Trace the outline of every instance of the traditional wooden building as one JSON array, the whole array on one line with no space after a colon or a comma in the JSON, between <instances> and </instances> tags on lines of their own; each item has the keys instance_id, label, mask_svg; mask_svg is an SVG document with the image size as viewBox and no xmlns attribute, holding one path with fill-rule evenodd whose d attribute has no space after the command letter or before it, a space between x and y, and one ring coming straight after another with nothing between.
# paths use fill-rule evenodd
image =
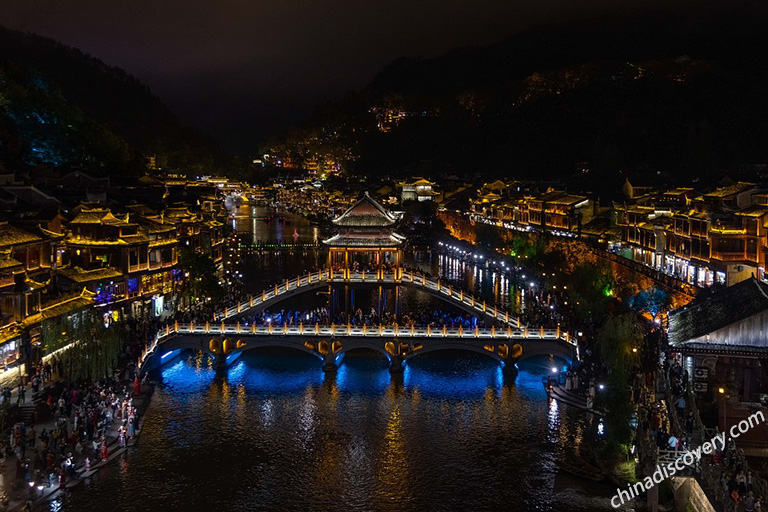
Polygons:
<instances>
[{"instance_id":1,"label":"traditional wooden building","mask_svg":"<svg viewBox=\"0 0 768 512\"><path fill-rule=\"evenodd\" d=\"M768 285L754 278L750 278L701 300L669 313L669 339L670 349L684 356L695 393L702 399L718 406L721 429L726 421L730 425L757 409L768 405ZM768 435L766 428L761 435Z\"/></svg>"},{"instance_id":2,"label":"traditional wooden building","mask_svg":"<svg viewBox=\"0 0 768 512\"><path fill-rule=\"evenodd\" d=\"M322 242L329 248L328 263L331 278L341 278L342 282L334 281L329 286L330 306L332 314L342 311L346 313L355 311L355 289L347 280L355 277L368 279L368 283L357 286L378 286L378 305L379 315L386 304L386 294L383 289L384 283L375 284L387 275L394 277L386 286L394 288L395 313L399 310L399 288L396 284L402 275L402 245L406 239L394 231L399 219L373 199L367 193L342 214L332 221L338 233Z\"/></svg>"},{"instance_id":3,"label":"traditional wooden building","mask_svg":"<svg viewBox=\"0 0 768 512\"><path fill-rule=\"evenodd\" d=\"M165 226L162 222L132 222L129 213L121 216L114 215L108 208L84 206L77 209L76 215L69 223L66 239L67 251L63 267L59 270L63 287L78 291L84 287L93 293L96 305L134 316L157 313L150 308L151 301L172 291L173 281L171 271L178 261L176 249L176 225Z\"/></svg>"},{"instance_id":4,"label":"traditional wooden building","mask_svg":"<svg viewBox=\"0 0 768 512\"><path fill-rule=\"evenodd\" d=\"M338 233L322 242L329 248L328 257L328 267L334 272L341 272L347 279L351 273L366 271L372 274L381 275L385 270L399 275L402 262L402 245L405 239L393 230L399 219L374 200L367 193L341 215L332 221Z\"/></svg>"}]
</instances>

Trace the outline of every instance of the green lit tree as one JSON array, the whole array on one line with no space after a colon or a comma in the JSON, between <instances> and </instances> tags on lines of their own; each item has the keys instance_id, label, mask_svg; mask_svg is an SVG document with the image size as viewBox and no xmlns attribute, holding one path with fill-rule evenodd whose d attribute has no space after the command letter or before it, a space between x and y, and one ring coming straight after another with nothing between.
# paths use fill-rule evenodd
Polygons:
<instances>
[{"instance_id":1,"label":"green lit tree","mask_svg":"<svg viewBox=\"0 0 768 512\"><path fill-rule=\"evenodd\" d=\"M574 309L579 317L600 323L604 320L613 301L614 295L613 277L608 270L592 265L585 264L578 267L568 278L568 284Z\"/></svg>"},{"instance_id":2,"label":"green lit tree","mask_svg":"<svg viewBox=\"0 0 768 512\"><path fill-rule=\"evenodd\" d=\"M111 376L117 364L124 345L128 339L128 332L122 324L114 323L107 325L100 313L92 309L84 309L71 315L64 315L44 320L42 326L42 334L45 353L50 354L55 352L64 369L64 376L70 381L98 379Z\"/></svg>"}]
</instances>

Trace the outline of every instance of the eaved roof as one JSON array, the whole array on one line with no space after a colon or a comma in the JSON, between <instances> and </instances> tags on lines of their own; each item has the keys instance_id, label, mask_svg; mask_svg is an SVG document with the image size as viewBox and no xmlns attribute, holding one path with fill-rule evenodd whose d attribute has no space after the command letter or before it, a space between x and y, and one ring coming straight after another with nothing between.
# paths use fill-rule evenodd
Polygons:
<instances>
[{"instance_id":1,"label":"eaved roof","mask_svg":"<svg viewBox=\"0 0 768 512\"><path fill-rule=\"evenodd\" d=\"M23 264L19 261L14 258L11 254L11 250L9 248L8 250L0 251L0 270L5 270L13 268L22 268Z\"/></svg>"},{"instance_id":2,"label":"eaved roof","mask_svg":"<svg viewBox=\"0 0 768 512\"><path fill-rule=\"evenodd\" d=\"M764 312L768 311L768 285L754 278L750 278L713 294L699 302L693 303L671 312L669 316L669 341L671 345L677 345L694 343L698 345L702 343L716 345L741 346L755 348L768 346L768 331L753 322L744 322L744 326L739 326L737 339L732 339L724 333L717 333L717 331Z\"/></svg>"},{"instance_id":3,"label":"eaved roof","mask_svg":"<svg viewBox=\"0 0 768 512\"><path fill-rule=\"evenodd\" d=\"M371 198L367 192L362 197L341 215L332 221L336 226L351 227L359 226L364 227L385 227L392 226L397 222L397 218L377 202Z\"/></svg>"},{"instance_id":4,"label":"eaved roof","mask_svg":"<svg viewBox=\"0 0 768 512\"><path fill-rule=\"evenodd\" d=\"M117 218L109 209L101 208L96 208L92 209L84 208L78 213L76 217L69 222L70 225L75 224L91 224L114 225L119 225L130 224L127 220Z\"/></svg>"},{"instance_id":5,"label":"eaved roof","mask_svg":"<svg viewBox=\"0 0 768 512\"><path fill-rule=\"evenodd\" d=\"M18 245L42 240L42 237L36 235L11 225L7 222L0 222L0 247L5 247Z\"/></svg>"},{"instance_id":6,"label":"eaved roof","mask_svg":"<svg viewBox=\"0 0 768 512\"><path fill-rule=\"evenodd\" d=\"M111 267L107 267L90 270L85 270L79 267L64 267L59 269L60 274L76 283L85 283L98 280L119 279L123 277L123 273L118 269Z\"/></svg>"},{"instance_id":7,"label":"eaved roof","mask_svg":"<svg viewBox=\"0 0 768 512\"><path fill-rule=\"evenodd\" d=\"M713 191L708 193L704 194L705 197L717 197L721 198L726 197L740 193L751 189L755 187L755 183L747 182L737 182L735 184L723 187L719 187Z\"/></svg>"},{"instance_id":8,"label":"eaved roof","mask_svg":"<svg viewBox=\"0 0 768 512\"><path fill-rule=\"evenodd\" d=\"M323 241L324 244L331 247L356 247L379 248L388 248L400 246L404 242L405 238L397 233L391 233L373 237L363 236L354 236L338 234L331 237Z\"/></svg>"}]
</instances>

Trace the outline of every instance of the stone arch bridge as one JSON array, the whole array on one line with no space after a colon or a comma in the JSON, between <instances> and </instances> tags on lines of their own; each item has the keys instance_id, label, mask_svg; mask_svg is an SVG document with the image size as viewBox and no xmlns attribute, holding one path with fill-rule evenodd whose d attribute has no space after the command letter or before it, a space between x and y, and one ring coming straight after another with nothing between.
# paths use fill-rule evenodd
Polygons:
<instances>
[{"instance_id":1,"label":"stone arch bridge","mask_svg":"<svg viewBox=\"0 0 768 512\"><path fill-rule=\"evenodd\" d=\"M223 323L215 325L207 324L169 325L157 335L151 346L142 355L139 364L141 372L150 371L173 359L180 351L188 349L204 351L213 357L217 368L224 369L247 350L268 347L282 347L300 350L322 359L324 371L334 371L338 366L347 351L364 348L379 352L389 360L391 372L400 371L407 360L418 355L441 350L463 350L482 354L497 360L507 369L513 369L518 361L534 356L545 355L571 362L579 356L577 343L566 333L554 330L520 328L463 330L463 329L401 327L396 325L375 327L361 326L285 326L281 327L232 324Z\"/></svg>"}]
</instances>

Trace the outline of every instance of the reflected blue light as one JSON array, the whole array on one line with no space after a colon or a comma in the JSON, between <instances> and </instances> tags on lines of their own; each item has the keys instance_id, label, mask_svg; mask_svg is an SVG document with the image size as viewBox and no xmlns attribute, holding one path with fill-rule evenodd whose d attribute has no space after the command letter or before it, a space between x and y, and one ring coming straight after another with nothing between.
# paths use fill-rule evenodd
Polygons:
<instances>
[{"instance_id":1,"label":"reflected blue light","mask_svg":"<svg viewBox=\"0 0 768 512\"><path fill-rule=\"evenodd\" d=\"M386 362L380 358L374 358L354 359L346 358L339 368L336 375L336 381L339 391L351 393L374 394L383 394L389 388L391 380L389 371Z\"/></svg>"},{"instance_id":2,"label":"reflected blue light","mask_svg":"<svg viewBox=\"0 0 768 512\"><path fill-rule=\"evenodd\" d=\"M162 379L165 384L172 389L174 393L196 393L202 391L208 387L215 378L215 372L208 366L208 356L203 356L203 363L200 369L190 364L194 359L190 358L180 360L174 364L172 364L162 370Z\"/></svg>"},{"instance_id":3,"label":"reflected blue light","mask_svg":"<svg viewBox=\"0 0 768 512\"><path fill-rule=\"evenodd\" d=\"M440 358L424 358L411 360L409 365L404 369L404 382L406 389L412 390L416 389L424 394L448 398L459 398L484 394L489 388L499 392L503 384L503 377L501 369L497 362L483 357L468 357L464 354L465 359L457 359L452 357Z\"/></svg>"},{"instance_id":4,"label":"reflected blue light","mask_svg":"<svg viewBox=\"0 0 768 512\"><path fill-rule=\"evenodd\" d=\"M237 386L242 385L249 391L276 393L288 393L303 390L308 386L317 386L323 383L323 373L317 359L312 356L300 357L264 355L257 355L248 353L239 359L228 372L228 381L231 386Z\"/></svg>"}]
</instances>

